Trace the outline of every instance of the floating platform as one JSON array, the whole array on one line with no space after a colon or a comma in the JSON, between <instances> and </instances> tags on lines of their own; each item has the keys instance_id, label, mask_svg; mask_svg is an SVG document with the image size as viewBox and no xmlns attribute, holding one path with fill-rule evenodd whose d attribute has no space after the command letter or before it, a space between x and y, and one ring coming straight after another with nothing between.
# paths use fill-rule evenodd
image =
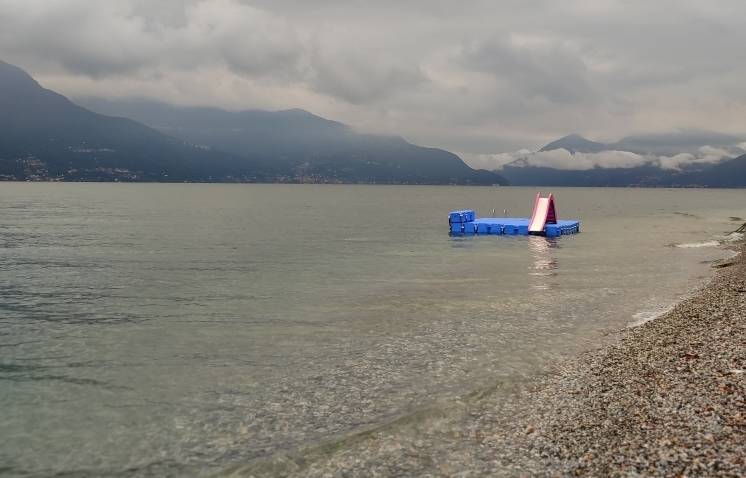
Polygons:
<instances>
[{"instance_id":1,"label":"floating platform","mask_svg":"<svg viewBox=\"0 0 746 478\"><path fill-rule=\"evenodd\" d=\"M558 220L553 195L543 198L537 194L534 210L531 218L477 218L474 210L462 210L449 212L449 226L451 234L456 235L486 234L491 235L539 235L549 237L557 237L563 235L580 233L580 220Z\"/></svg>"},{"instance_id":2,"label":"floating platform","mask_svg":"<svg viewBox=\"0 0 746 478\"><path fill-rule=\"evenodd\" d=\"M478 218L473 221L465 222L451 222L451 226L450 233L458 235L482 234L501 235L529 235L529 218ZM580 232L580 222L576 220L558 220L556 224L547 224L543 234L537 234L549 237L556 237L561 235L574 234Z\"/></svg>"}]
</instances>

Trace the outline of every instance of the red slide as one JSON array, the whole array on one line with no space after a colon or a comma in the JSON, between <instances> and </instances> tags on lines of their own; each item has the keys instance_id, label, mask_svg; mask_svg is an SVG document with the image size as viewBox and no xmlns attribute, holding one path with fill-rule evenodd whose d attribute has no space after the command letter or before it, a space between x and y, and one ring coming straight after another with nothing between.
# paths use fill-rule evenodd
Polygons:
<instances>
[{"instance_id":1,"label":"red slide","mask_svg":"<svg viewBox=\"0 0 746 478\"><path fill-rule=\"evenodd\" d=\"M557 220L557 216L553 196L551 193L545 198L541 197L540 193L537 193L535 204L531 219L529 223L528 233L543 233L545 228L546 224L556 224Z\"/></svg>"}]
</instances>

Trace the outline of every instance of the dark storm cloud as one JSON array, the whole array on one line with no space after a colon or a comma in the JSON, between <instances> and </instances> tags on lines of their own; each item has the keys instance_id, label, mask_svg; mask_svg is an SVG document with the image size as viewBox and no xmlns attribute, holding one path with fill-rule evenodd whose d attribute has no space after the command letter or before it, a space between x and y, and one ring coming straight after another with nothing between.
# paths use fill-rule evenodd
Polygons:
<instances>
[{"instance_id":1,"label":"dark storm cloud","mask_svg":"<svg viewBox=\"0 0 746 478\"><path fill-rule=\"evenodd\" d=\"M304 108L369 131L402 134L415 141L478 155L536 146L575 130L600 140L612 140L631 132L693 128L736 132L746 130L746 30L740 24L746 13L746 3L739 0L708 1L682 0L639 1L595 0L478 0L459 2L440 0L382 1L314 0L0 0L0 57L27 69L46 85L69 95L150 96L177 103L208 104L232 108Z\"/></svg>"}]
</instances>

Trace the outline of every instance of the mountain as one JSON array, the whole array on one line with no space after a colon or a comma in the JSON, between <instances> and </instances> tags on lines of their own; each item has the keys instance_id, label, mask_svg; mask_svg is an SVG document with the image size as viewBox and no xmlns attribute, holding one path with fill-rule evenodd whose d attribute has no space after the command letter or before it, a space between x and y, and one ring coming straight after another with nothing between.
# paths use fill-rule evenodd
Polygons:
<instances>
[{"instance_id":1,"label":"mountain","mask_svg":"<svg viewBox=\"0 0 746 478\"><path fill-rule=\"evenodd\" d=\"M683 130L674 132L631 135L623 138L613 143L602 143L589 140L577 134L571 134L554 141L542 147L539 151L548 151L560 149L564 149L572 153L594 153L604 151L624 151L638 154L663 155L673 155L681 153L695 153L703 146L728 149L743 141L742 137L714 132L695 130Z\"/></svg>"},{"instance_id":2,"label":"mountain","mask_svg":"<svg viewBox=\"0 0 746 478\"><path fill-rule=\"evenodd\" d=\"M680 169L661 169L655 159L663 155L670 157L681 153L698 154L705 145L737 154L744 150L736 145L744 141L739 137L711 132L695 131L681 131L673 133L628 136L615 143L606 144L593 142L577 135L570 135L548 144L537 153L563 149L575 153L586 153L585 159L592 157L597 158L597 166L571 169L565 164L560 167L537 166L530 163L531 153L504 166L500 171L514 186L603 186L625 187L629 186L652 187L746 187L746 155L714 162L710 161L693 161L681 163ZM645 163L634 167L603 167L603 155L595 155L591 153L616 152L620 151L649 158Z\"/></svg>"},{"instance_id":3,"label":"mountain","mask_svg":"<svg viewBox=\"0 0 746 478\"><path fill-rule=\"evenodd\" d=\"M559 149L564 149L572 153L578 152L587 153L599 152L609 149L606 144L591 141L577 134L570 134L548 144L539 150L542 151L549 151Z\"/></svg>"},{"instance_id":4,"label":"mountain","mask_svg":"<svg viewBox=\"0 0 746 478\"><path fill-rule=\"evenodd\" d=\"M738 188L746 187L746 154L715 165L707 165L703 169L694 171L679 171L662 169L656 166L647 165L630 168L595 168L584 170L567 170L542 167L528 167L506 166L500 172L515 186L561 186L584 187L705 187Z\"/></svg>"},{"instance_id":5,"label":"mountain","mask_svg":"<svg viewBox=\"0 0 746 478\"><path fill-rule=\"evenodd\" d=\"M357 134L346 126L299 110L276 112L251 111L236 113L207 108L177 108L155 103L108 114L95 113L42 86L22 69L0 61L0 180L192 181L215 182L230 181L449 184L506 184L505 179L497 173L471 170L459 157L446 151L416 146L396 137L382 137ZM147 126L136 119L144 119L158 128Z\"/></svg>"},{"instance_id":6,"label":"mountain","mask_svg":"<svg viewBox=\"0 0 746 478\"><path fill-rule=\"evenodd\" d=\"M692 172L686 174L692 184L696 183L714 187L728 187L737 188L746 187L746 153L734 159L722 162L701 172Z\"/></svg>"},{"instance_id":7,"label":"mountain","mask_svg":"<svg viewBox=\"0 0 746 478\"><path fill-rule=\"evenodd\" d=\"M688 130L669 133L664 133L637 135L628 136L615 143L607 145L606 149L632 152L640 154L671 155L682 153L696 153L701 147L706 146L721 148L728 148L743 141L743 138L731 135L706 131Z\"/></svg>"},{"instance_id":8,"label":"mountain","mask_svg":"<svg viewBox=\"0 0 746 478\"><path fill-rule=\"evenodd\" d=\"M328 120L299 109L273 112L254 110L232 112L215 108L195 107L180 107L143 99L108 100L97 98L79 98L78 102L99 113L132 118L167 134L207 148L223 150L273 167L280 176L280 180L300 180L324 182L368 183L453 184L507 184L506 180L497 173L471 169L458 156L446 151L413 145L399 137L393 137L359 134L344 124Z\"/></svg>"},{"instance_id":9,"label":"mountain","mask_svg":"<svg viewBox=\"0 0 746 478\"><path fill-rule=\"evenodd\" d=\"M242 158L222 152L205 150L159 132L129 119L110 117L94 113L76 105L63 96L42 87L24 71L10 64L0 62L0 179L30 180L35 179L84 180L196 181L217 180L260 180L266 174Z\"/></svg>"}]
</instances>

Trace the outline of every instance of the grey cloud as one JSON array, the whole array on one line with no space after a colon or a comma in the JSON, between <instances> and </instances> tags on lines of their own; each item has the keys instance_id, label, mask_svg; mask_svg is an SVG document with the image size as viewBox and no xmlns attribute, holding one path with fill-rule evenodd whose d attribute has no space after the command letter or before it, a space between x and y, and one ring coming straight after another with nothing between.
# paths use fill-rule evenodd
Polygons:
<instances>
[{"instance_id":1,"label":"grey cloud","mask_svg":"<svg viewBox=\"0 0 746 478\"><path fill-rule=\"evenodd\" d=\"M699 165L714 164L730 159L745 153L746 151L739 146L734 145L732 148L719 148L708 146L703 146L695 153L681 153L670 156L657 156L656 164L663 169L681 170L687 167Z\"/></svg>"},{"instance_id":2,"label":"grey cloud","mask_svg":"<svg viewBox=\"0 0 746 478\"><path fill-rule=\"evenodd\" d=\"M404 135L414 142L479 154L535 147L575 130L600 138L617 138L630 133L671 131L681 128L717 130L732 134L746 131L746 31L742 26L746 3L739 0L708 1L580 0L522 0L453 2L445 0L380 1L376 2L268 0L0 0L0 58L30 70L44 85L71 96L140 94L184 104L216 105L235 109L258 107L279 108L301 107L367 131Z\"/></svg>"},{"instance_id":3,"label":"grey cloud","mask_svg":"<svg viewBox=\"0 0 746 478\"><path fill-rule=\"evenodd\" d=\"M48 8L26 8L19 2L7 2L11 8L5 14L13 28L6 28L1 35L4 50L22 54L40 56L60 64L71 73L95 77L134 74L144 69L163 71L178 69L213 68L222 63L238 75L280 83L306 85L309 89L354 103L360 103L387 96L398 89L416 85L426 79L418 65L382 52L374 56L362 46L355 48L334 38L319 42L319 38L325 39L327 32L314 32L304 37L287 19L272 12L232 0L218 0L155 2L89 2L82 0L69 0ZM44 32L32 38L23 31Z\"/></svg>"},{"instance_id":4,"label":"grey cloud","mask_svg":"<svg viewBox=\"0 0 746 478\"><path fill-rule=\"evenodd\" d=\"M527 159L528 165L542 167L555 167L558 169L563 169L586 170L596 168L621 168L625 169L643 166L649 162L649 158L634 153L623 151L604 151L596 153L570 153L563 149L559 150L540 152L530 155Z\"/></svg>"},{"instance_id":5,"label":"grey cloud","mask_svg":"<svg viewBox=\"0 0 746 478\"><path fill-rule=\"evenodd\" d=\"M24 5L41 3L32 1L24 4L10 1L4 10L8 26L0 34L5 50L39 57L58 62L71 73L99 77L133 74L144 68L163 70L208 67L222 61L235 71L244 74L260 76L280 75L285 77L297 75L301 44L291 27L284 21L264 11L229 0L185 2L149 3L158 6L151 10L143 2L93 2L82 0L59 2L43 8L29 8Z\"/></svg>"},{"instance_id":6,"label":"grey cloud","mask_svg":"<svg viewBox=\"0 0 746 478\"><path fill-rule=\"evenodd\" d=\"M200 54L207 58L222 58L231 69L240 74L259 77L270 77L280 81L296 81L300 79L303 54L302 43L292 25L280 17L259 9L246 5L242 5L231 0L218 0L209 2L199 2L187 7L184 27L166 31L173 36L176 43L170 48L177 52L179 44L188 44L192 53ZM182 60L184 65L198 63L187 57Z\"/></svg>"},{"instance_id":7,"label":"grey cloud","mask_svg":"<svg viewBox=\"0 0 746 478\"><path fill-rule=\"evenodd\" d=\"M319 50L312 56L310 78L311 83L315 89L323 93L338 97L355 104L363 103L390 95L397 90L417 85L427 80L418 66L402 62L393 62L386 57L372 58L367 55L361 55L359 50L340 52L330 55Z\"/></svg>"},{"instance_id":8,"label":"grey cloud","mask_svg":"<svg viewBox=\"0 0 746 478\"><path fill-rule=\"evenodd\" d=\"M513 165L527 167L546 167L563 170L587 170L595 168L633 168L653 163L655 159L634 153L623 151L604 151L596 153L572 153L564 149L533 152L517 156Z\"/></svg>"},{"instance_id":9,"label":"grey cloud","mask_svg":"<svg viewBox=\"0 0 746 478\"><path fill-rule=\"evenodd\" d=\"M0 41L3 53L19 54L24 56L58 62L72 72L93 76L132 71L144 66L156 52L150 38L142 35L142 19L125 17L122 10L114 4L105 4L92 8L85 2L79 1L49 3L35 2L3 1L0 5L0 21L4 25L0 32Z\"/></svg>"},{"instance_id":10,"label":"grey cloud","mask_svg":"<svg viewBox=\"0 0 746 478\"><path fill-rule=\"evenodd\" d=\"M578 54L563 46L552 41L531 45L519 45L507 38L500 38L475 43L465 47L461 53L461 62L467 68L492 75L497 79L507 81L510 89L520 91L529 97L539 97L555 103L572 103L586 101L594 95L593 89L587 79L587 68Z\"/></svg>"}]
</instances>

